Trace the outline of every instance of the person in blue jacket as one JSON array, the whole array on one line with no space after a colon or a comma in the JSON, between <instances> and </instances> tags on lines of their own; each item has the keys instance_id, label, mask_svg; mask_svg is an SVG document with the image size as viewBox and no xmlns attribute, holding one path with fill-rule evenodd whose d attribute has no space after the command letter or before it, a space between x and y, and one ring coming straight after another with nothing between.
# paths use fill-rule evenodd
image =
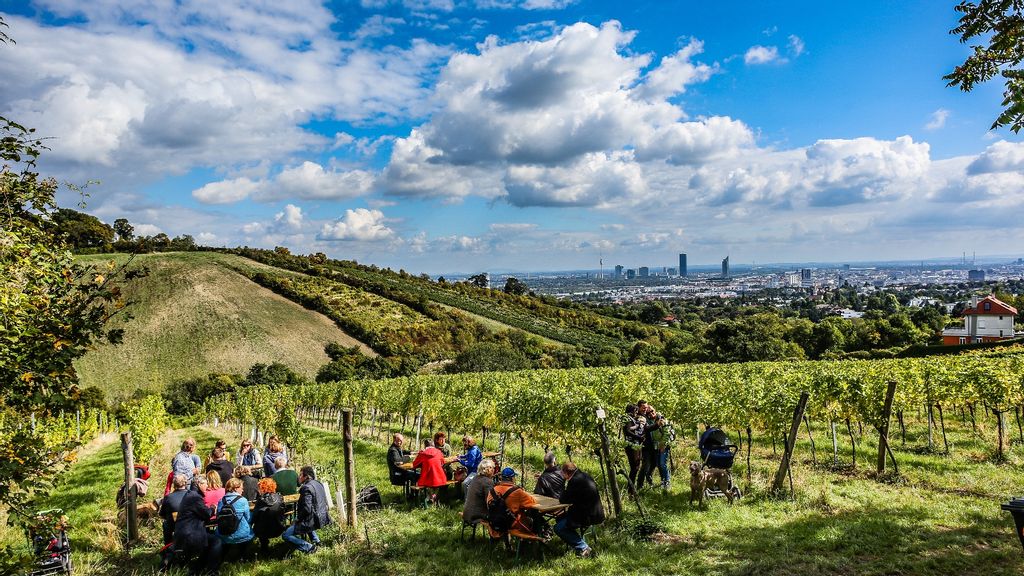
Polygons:
<instances>
[{"instance_id":1,"label":"person in blue jacket","mask_svg":"<svg viewBox=\"0 0 1024 576\"><path fill-rule=\"evenodd\" d=\"M254 534L252 530L252 519L248 500L243 496L243 489L244 485L239 478L230 478L225 486L226 494L218 505L217 515L222 516L224 507L230 507L238 519L237 528L229 534L223 533L222 528L218 527L217 533L221 540L224 561L232 562L249 557L248 550L250 544L254 538Z\"/></svg>"},{"instance_id":2,"label":"person in blue jacket","mask_svg":"<svg viewBox=\"0 0 1024 576\"><path fill-rule=\"evenodd\" d=\"M458 457L458 461L467 469L467 476L463 481L463 486L464 492L468 487L470 482L476 477L479 464L483 458L482 453L473 438L467 435L463 437L462 442L465 453Z\"/></svg>"}]
</instances>

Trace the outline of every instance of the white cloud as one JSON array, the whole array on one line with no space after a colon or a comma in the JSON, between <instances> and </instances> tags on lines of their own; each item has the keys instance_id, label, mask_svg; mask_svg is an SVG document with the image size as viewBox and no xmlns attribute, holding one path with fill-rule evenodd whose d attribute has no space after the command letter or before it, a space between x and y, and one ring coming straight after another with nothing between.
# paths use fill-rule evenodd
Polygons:
<instances>
[{"instance_id":1,"label":"white cloud","mask_svg":"<svg viewBox=\"0 0 1024 576\"><path fill-rule=\"evenodd\" d=\"M788 48L790 52L794 57L798 57L804 53L805 49L805 44L803 40L796 35L788 35Z\"/></svg>"},{"instance_id":2,"label":"white cloud","mask_svg":"<svg viewBox=\"0 0 1024 576\"><path fill-rule=\"evenodd\" d=\"M192 191L192 196L197 200L206 204L225 204L237 202L245 199L260 188L260 184L246 177L242 177L233 179L213 182L204 185L198 189Z\"/></svg>"},{"instance_id":3,"label":"white cloud","mask_svg":"<svg viewBox=\"0 0 1024 576\"><path fill-rule=\"evenodd\" d=\"M950 114L949 110L943 108L939 108L932 113L929 120L924 127L927 130L937 130L943 128Z\"/></svg>"},{"instance_id":4,"label":"white cloud","mask_svg":"<svg viewBox=\"0 0 1024 576\"><path fill-rule=\"evenodd\" d=\"M346 210L345 216L332 223L324 224L318 236L319 240L333 241L337 240L350 241L375 242L394 238L394 231L387 227L384 222L384 214L378 210L360 208Z\"/></svg>"},{"instance_id":5,"label":"white cloud","mask_svg":"<svg viewBox=\"0 0 1024 576\"><path fill-rule=\"evenodd\" d=\"M162 233L163 231L160 227L149 223L138 223L134 224L134 233L138 236L153 236Z\"/></svg>"},{"instance_id":6,"label":"white cloud","mask_svg":"<svg viewBox=\"0 0 1024 576\"><path fill-rule=\"evenodd\" d=\"M539 165L513 165L509 167L505 181L509 203L518 206L605 206L623 198L638 197L645 193L646 187L640 167L625 153L610 156L602 153L587 154L572 164L554 167Z\"/></svg>"},{"instance_id":7,"label":"white cloud","mask_svg":"<svg viewBox=\"0 0 1024 576\"><path fill-rule=\"evenodd\" d=\"M262 202L290 199L321 200L339 200L352 198L364 195L372 189L375 179L374 174L361 170L347 170L328 171L318 164L307 161L300 165L285 169L272 178L255 181L245 177L209 183L191 193L200 202L211 204L226 204L240 201L247 198Z\"/></svg>"},{"instance_id":8,"label":"white cloud","mask_svg":"<svg viewBox=\"0 0 1024 576\"><path fill-rule=\"evenodd\" d=\"M301 231L303 223L303 215L300 207L291 204L287 204L282 212L277 213L274 218L274 221L279 230L293 233Z\"/></svg>"},{"instance_id":9,"label":"white cloud","mask_svg":"<svg viewBox=\"0 0 1024 576\"><path fill-rule=\"evenodd\" d=\"M759 65L771 63L783 63L786 59L780 58L777 46L768 46L756 45L749 48L744 55L744 62L748 65Z\"/></svg>"},{"instance_id":10,"label":"white cloud","mask_svg":"<svg viewBox=\"0 0 1024 576\"><path fill-rule=\"evenodd\" d=\"M1004 141L998 141L987 147L985 151L974 159L967 167L967 174L972 175L1001 172L1024 171L1024 143L1012 143Z\"/></svg>"},{"instance_id":11,"label":"white cloud","mask_svg":"<svg viewBox=\"0 0 1024 576\"><path fill-rule=\"evenodd\" d=\"M693 57L703 52L703 43L695 39L691 39L687 45L674 54L663 58L657 68L646 75L643 85L638 88L637 95L642 98L658 100L684 93L687 85L706 81L716 71L716 67L690 61Z\"/></svg>"}]
</instances>

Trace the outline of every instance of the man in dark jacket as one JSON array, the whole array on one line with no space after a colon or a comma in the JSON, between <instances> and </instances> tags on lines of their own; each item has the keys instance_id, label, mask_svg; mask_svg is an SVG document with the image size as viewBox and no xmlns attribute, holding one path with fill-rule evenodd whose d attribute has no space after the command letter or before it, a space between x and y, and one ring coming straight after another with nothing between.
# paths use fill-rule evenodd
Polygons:
<instances>
[{"instance_id":1,"label":"man in dark jacket","mask_svg":"<svg viewBox=\"0 0 1024 576\"><path fill-rule=\"evenodd\" d=\"M171 543L173 539L175 523L174 514L180 512L182 501L187 492L189 480L185 475L177 474L172 480L173 491L162 499L161 502L159 513L163 521L163 542L165 545Z\"/></svg>"},{"instance_id":2,"label":"man in dark jacket","mask_svg":"<svg viewBox=\"0 0 1024 576\"><path fill-rule=\"evenodd\" d=\"M299 479L301 484L299 491L299 500L297 504L294 524L283 532L282 538L296 546L299 550L307 554L313 554L317 549L320 542L319 538L315 531L330 524L331 520L328 511L327 495L323 485L315 479L315 472L312 466L304 466L300 471ZM312 544L302 539L304 535L309 535Z\"/></svg>"},{"instance_id":3,"label":"man in dark jacket","mask_svg":"<svg viewBox=\"0 0 1024 576\"><path fill-rule=\"evenodd\" d=\"M211 518L211 510L204 504L204 495L201 486L197 485L192 490L188 490L182 498L174 528L174 546L175 554L180 554L183 560L193 559L191 574L198 574L205 559L205 573L215 574L219 569L222 557L221 539L216 534L207 532L205 525Z\"/></svg>"},{"instance_id":4,"label":"man in dark jacket","mask_svg":"<svg viewBox=\"0 0 1024 576\"><path fill-rule=\"evenodd\" d=\"M589 526L604 523L605 515L601 502L600 494L596 483L591 476L577 469L575 464L571 463L562 464L561 473L567 484L559 500L563 503L572 505L555 525L555 533L577 552L580 557L588 557L592 555L592 551L585 541L582 535Z\"/></svg>"},{"instance_id":5,"label":"man in dark jacket","mask_svg":"<svg viewBox=\"0 0 1024 576\"><path fill-rule=\"evenodd\" d=\"M388 450L387 459L391 484L397 486L401 486L408 482L415 483L418 478L418 471L410 470L405 470L399 466L407 461L406 460L410 453L401 449L404 442L404 437L400 434L393 435L393 442Z\"/></svg>"},{"instance_id":6,"label":"man in dark jacket","mask_svg":"<svg viewBox=\"0 0 1024 576\"><path fill-rule=\"evenodd\" d=\"M552 452L547 452L544 457L545 469L538 479L534 492L536 494L559 499L564 489L565 480L556 462L556 455Z\"/></svg>"}]
</instances>

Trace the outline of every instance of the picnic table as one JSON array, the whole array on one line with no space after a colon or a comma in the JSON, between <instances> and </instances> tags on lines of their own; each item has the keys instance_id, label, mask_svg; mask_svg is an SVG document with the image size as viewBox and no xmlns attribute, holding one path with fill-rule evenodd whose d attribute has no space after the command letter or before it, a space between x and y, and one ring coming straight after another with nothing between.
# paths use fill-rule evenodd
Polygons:
<instances>
[{"instance_id":1,"label":"picnic table","mask_svg":"<svg viewBox=\"0 0 1024 576\"><path fill-rule=\"evenodd\" d=\"M300 496L297 492L296 494L288 495L282 497L284 506L286 507L285 515L293 513ZM250 501L249 506L250 510L255 509L255 503ZM176 521L178 513L173 511L172 515L172 519Z\"/></svg>"},{"instance_id":2,"label":"picnic table","mask_svg":"<svg viewBox=\"0 0 1024 576\"><path fill-rule=\"evenodd\" d=\"M501 452L488 451L486 452L482 452L482 457L485 458L493 458L501 455Z\"/></svg>"},{"instance_id":3,"label":"picnic table","mask_svg":"<svg viewBox=\"0 0 1024 576\"><path fill-rule=\"evenodd\" d=\"M398 465L400 469L407 470L413 470L413 462L406 462ZM444 459L445 464L449 464L457 461L459 457L454 456Z\"/></svg>"},{"instance_id":4,"label":"picnic table","mask_svg":"<svg viewBox=\"0 0 1024 576\"><path fill-rule=\"evenodd\" d=\"M569 508L572 504L564 504L559 502L559 500L551 497L541 495L533 494L533 497L536 502L528 508L536 510L542 514L547 515L557 515Z\"/></svg>"}]
</instances>

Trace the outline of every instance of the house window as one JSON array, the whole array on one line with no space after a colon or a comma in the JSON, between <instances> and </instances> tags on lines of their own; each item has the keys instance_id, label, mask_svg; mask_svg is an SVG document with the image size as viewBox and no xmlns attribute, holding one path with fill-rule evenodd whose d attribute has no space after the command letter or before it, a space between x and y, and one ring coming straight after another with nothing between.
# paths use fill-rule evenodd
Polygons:
<instances>
[{"instance_id":1,"label":"house window","mask_svg":"<svg viewBox=\"0 0 1024 576\"><path fill-rule=\"evenodd\" d=\"M991 302L985 302L984 305L984 310L986 311L990 311L991 309Z\"/></svg>"},{"instance_id":2,"label":"house window","mask_svg":"<svg viewBox=\"0 0 1024 576\"><path fill-rule=\"evenodd\" d=\"M1002 315L1000 315L999 318L1000 322L1001 321L1004 319Z\"/></svg>"},{"instance_id":3,"label":"house window","mask_svg":"<svg viewBox=\"0 0 1024 576\"><path fill-rule=\"evenodd\" d=\"M967 343L967 338L962 336L960 337L959 338L959 344L961 344L962 345Z\"/></svg>"}]
</instances>

